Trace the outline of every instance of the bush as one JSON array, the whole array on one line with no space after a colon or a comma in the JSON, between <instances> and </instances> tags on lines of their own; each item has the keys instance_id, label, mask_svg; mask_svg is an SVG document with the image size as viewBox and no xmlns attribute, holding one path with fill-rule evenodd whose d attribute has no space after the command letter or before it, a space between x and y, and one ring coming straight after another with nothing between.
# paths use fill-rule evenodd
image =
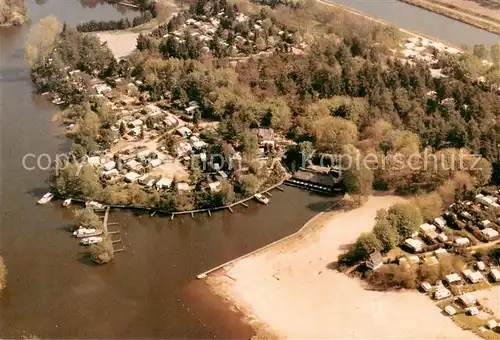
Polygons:
<instances>
[{"instance_id":1,"label":"bush","mask_svg":"<svg viewBox=\"0 0 500 340\"><path fill-rule=\"evenodd\" d=\"M90 255L92 260L96 263L100 264L104 264L112 261L114 255L114 251L112 242L108 235L106 235L101 243L97 244L91 245L90 250Z\"/></svg>"},{"instance_id":2,"label":"bush","mask_svg":"<svg viewBox=\"0 0 500 340\"><path fill-rule=\"evenodd\" d=\"M417 231L419 227L423 221L422 216L418 208L410 203L404 204L395 204L390 207L387 213L387 219L392 226L397 230L401 238L407 238L412 236L413 232Z\"/></svg>"},{"instance_id":3,"label":"bush","mask_svg":"<svg viewBox=\"0 0 500 340\"><path fill-rule=\"evenodd\" d=\"M86 209L82 209L75 212L75 227L77 227L81 226L85 228L89 228L102 229L103 225L101 221L99 216L96 214L92 208L84 208Z\"/></svg>"},{"instance_id":4,"label":"bush","mask_svg":"<svg viewBox=\"0 0 500 340\"><path fill-rule=\"evenodd\" d=\"M417 271L415 266L400 266L396 264L388 264L390 265L383 266L376 271L367 272L366 276L367 282L374 288L384 290L395 288L402 288L413 289L418 286L418 278Z\"/></svg>"}]
</instances>

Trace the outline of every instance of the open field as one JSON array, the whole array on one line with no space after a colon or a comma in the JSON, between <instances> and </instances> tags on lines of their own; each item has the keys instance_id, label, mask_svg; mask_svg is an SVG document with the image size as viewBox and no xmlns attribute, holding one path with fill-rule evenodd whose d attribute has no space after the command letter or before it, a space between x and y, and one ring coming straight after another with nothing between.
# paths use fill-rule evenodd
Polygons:
<instances>
[{"instance_id":1,"label":"open field","mask_svg":"<svg viewBox=\"0 0 500 340\"><path fill-rule=\"evenodd\" d=\"M489 289L476 291L475 290L474 294L483 305L488 307L494 314L496 318L500 318L500 286L495 286Z\"/></svg>"},{"instance_id":2,"label":"open field","mask_svg":"<svg viewBox=\"0 0 500 340\"><path fill-rule=\"evenodd\" d=\"M333 262L346 246L355 240L360 233L371 229L377 211L403 199L392 195L373 197L362 207L348 212L329 213L321 217L322 227L314 226L306 231L301 238L280 244L256 255L244 259L225 269L225 273L215 274L209 277L207 282L216 293L234 302L236 307L247 315L251 324L280 338L328 338L332 339L353 338L376 339L467 339L474 338L473 334L460 329L448 318L444 317L429 298L417 292L379 292L366 290L359 281L336 271Z\"/></svg>"},{"instance_id":3,"label":"open field","mask_svg":"<svg viewBox=\"0 0 500 340\"><path fill-rule=\"evenodd\" d=\"M465 7L461 2L470 2L466 0L447 0L447 2L424 0L400 0L400 1L437 13L448 17L488 31L493 33L500 34L500 23L496 17L485 16Z\"/></svg>"},{"instance_id":4,"label":"open field","mask_svg":"<svg viewBox=\"0 0 500 340\"><path fill-rule=\"evenodd\" d=\"M115 58L119 59L124 57L132 53L136 48L136 43L139 33L135 33L130 31L117 31L115 32L100 32L94 33L99 37L102 42L106 42L108 46L113 53Z\"/></svg>"},{"instance_id":5,"label":"open field","mask_svg":"<svg viewBox=\"0 0 500 340\"><path fill-rule=\"evenodd\" d=\"M451 8L468 11L470 14L475 13L479 16L492 19L493 21L497 21L500 25L500 1L496 6L492 3L488 6L480 4L481 3L471 0L434 0L434 2L441 3L450 7Z\"/></svg>"}]
</instances>

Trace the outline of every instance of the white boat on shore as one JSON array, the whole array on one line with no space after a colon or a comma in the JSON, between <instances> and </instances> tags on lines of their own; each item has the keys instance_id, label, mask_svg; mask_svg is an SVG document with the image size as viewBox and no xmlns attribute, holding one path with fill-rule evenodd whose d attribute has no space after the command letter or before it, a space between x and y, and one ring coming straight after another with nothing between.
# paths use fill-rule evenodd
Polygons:
<instances>
[{"instance_id":1,"label":"white boat on shore","mask_svg":"<svg viewBox=\"0 0 500 340\"><path fill-rule=\"evenodd\" d=\"M36 202L39 204L45 204L52 200L54 196L52 193L48 192L41 198Z\"/></svg>"},{"instance_id":2,"label":"white boat on shore","mask_svg":"<svg viewBox=\"0 0 500 340\"><path fill-rule=\"evenodd\" d=\"M57 105L61 105L66 103L65 101L58 97L56 99L55 97L52 101L52 103Z\"/></svg>"},{"instance_id":3,"label":"white boat on shore","mask_svg":"<svg viewBox=\"0 0 500 340\"><path fill-rule=\"evenodd\" d=\"M267 205L269 202L269 198L266 197L261 194L255 194L254 197L257 201L263 204Z\"/></svg>"},{"instance_id":4,"label":"white boat on shore","mask_svg":"<svg viewBox=\"0 0 500 340\"><path fill-rule=\"evenodd\" d=\"M96 236L101 235L103 231L95 228L85 228L81 227L72 233L72 234L78 238L82 238Z\"/></svg>"},{"instance_id":5,"label":"white boat on shore","mask_svg":"<svg viewBox=\"0 0 500 340\"><path fill-rule=\"evenodd\" d=\"M87 201L85 205L90 208L95 209L104 209L105 207L104 205L98 202L94 201Z\"/></svg>"},{"instance_id":6,"label":"white boat on shore","mask_svg":"<svg viewBox=\"0 0 500 340\"><path fill-rule=\"evenodd\" d=\"M72 200L71 198L67 198L69 199L65 199L62 204L63 207L67 207L71 204Z\"/></svg>"},{"instance_id":7,"label":"white boat on shore","mask_svg":"<svg viewBox=\"0 0 500 340\"><path fill-rule=\"evenodd\" d=\"M86 237L81 239L80 243L83 245L90 245L100 243L103 241L103 238L98 236L94 236L90 237Z\"/></svg>"}]
</instances>

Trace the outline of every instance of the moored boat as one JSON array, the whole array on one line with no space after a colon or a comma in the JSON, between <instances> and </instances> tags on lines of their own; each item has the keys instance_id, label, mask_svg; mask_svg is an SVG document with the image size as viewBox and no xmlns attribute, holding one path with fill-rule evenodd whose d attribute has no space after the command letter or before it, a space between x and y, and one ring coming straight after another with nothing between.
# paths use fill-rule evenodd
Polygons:
<instances>
[{"instance_id":1,"label":"moored boat","mask_svg":"<svg viewBox=\"0 0 500 340\"><path fill-rule=\"evenodd\" d=\"M102 242L103 238L98 236L94 236L90 237L85 237L81 239L80 243L83 245L89 245L96 244Z\"/></svg>"},{"instance_id":2,"label":"moored boat","mask_svg":"<svg viewBox=\"0 0 500 340\"><path fill-rule=\"evenodd\" d=\"M101 235L103 231L95 228L86 228L80 227L80 228L73 232L73 235L79 238L89 237Z\"/></svg>"},{"instance_id":3,"label":"moored boat","mask_svg":"<svg viewBox=\"0 0 500 340\"><path fill-rule=\"evenodd\" d=\"M269 198L266 197L261 194L255 194L254 197L257 201L263 204L267 205L269 202Z\"/></svg>"},{"instance_id":4,"label":"moored boat","mask_svg":"<svg viewBox=\"0 0 500 340\"><path fill-rule=\"evenodd\" d=\"M94 209L104 209L105 207L104 205L95 201L89 201L87 202L86 203L86 207L88 207Z\"/></svg>"},{"instance_id":5,"label":"moored boat","mask_svg":"<svg viewBox=\"0 0 500 340\"><path fill-rule=\"evenodd\" d=\"M52 200L52 198L55 196L52 193L48 192L40 198L37 202L39 204L45 204Z\"/></svg>"},{"instance_id":6,"label":"moored boat","mask_svg":"<svg viewBox=\"0 0 500 340\"><path fill-rule=\"evenodd\" d=\"M62 204L63 207L67 207L71 204L72 200L71 198L67 198L69 199L65 199Z\"/></svg>"}]
</instances>

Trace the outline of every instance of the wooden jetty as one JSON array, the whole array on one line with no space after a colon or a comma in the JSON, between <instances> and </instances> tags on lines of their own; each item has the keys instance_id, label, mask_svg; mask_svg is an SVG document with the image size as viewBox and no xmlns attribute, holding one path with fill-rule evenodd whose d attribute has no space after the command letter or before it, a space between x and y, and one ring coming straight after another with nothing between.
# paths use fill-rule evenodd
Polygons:
<instances>
[{"instance_id":1,"label":"wooden jetty","mask_svg":"<svg viewBox=\"0 0 500 340\"><path fill-rule=\"evenodd\" d=\"M105 211L104 219L103 224L103 226L105 234L108 234L108 222L110 207L108 206Z\"/></svg>"},{"instance_id":2,"label":"wooden jetty","mask_svg":"<svg viewBox=\"0 0 500 340\"><path fill-rule=\"evenodd\" d=\"M98 209L94 211L105 211L104 220L106 217L110 208L117 209L125 209L134 211L138 211L150 214L151 217L158 213L172 216L170 217L172 221L176 215L182 215L189 214L192 216L197 213L208 213L210 217L214 211L227 209L231 212L234 212L232 208L240 204L248 208L247 201L254 199L254 195L250 196L241 200L228 205L210 208L191 210L187 211L175 212L167 211L159 209L133 205L110 205L103 209ZM260 194L265 194L272 197L270 191L276 188L281 191L285 190L279 186L283 184L292 177L288 174L282 181L265 189L260 192ZM76 198L72 200L77 203L85 204L86 200Z\"/></svg>"}]
</instances>

